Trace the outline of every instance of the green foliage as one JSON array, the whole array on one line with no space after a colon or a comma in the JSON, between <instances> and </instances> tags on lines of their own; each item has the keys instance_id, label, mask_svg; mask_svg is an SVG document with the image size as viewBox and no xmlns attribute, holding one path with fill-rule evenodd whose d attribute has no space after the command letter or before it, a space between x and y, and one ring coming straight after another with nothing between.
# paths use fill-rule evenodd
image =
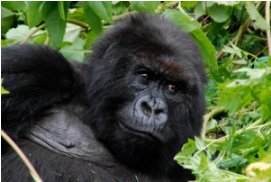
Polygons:
<instances>
[{"instance_id":1,"label":"green foliage","mask_svg":"<svg viewBox=\"0 0 271 182\"><path fill-rule=\"evenodd\" d=\"M59 10L58 5L60 5L56 2L55 2L56 4L55 5L51 4L52 5L50 9L51 9L51 12L46 16L45 21L48 31L48 33L52 43L52 46L56 48L59 47L63 39L65 32L66 25L66 21L61 18L61 14L59 14Z\"/></svg>"},{"instance_id":2,"label":"green foliage","mask_svg":"<svg viewBox=\"0 0 271 182\"><path fill-rule=\"evenodd\" d=\"M112 14L112 3L108 1L90 1L88 2L90 7L95 14L102 19L112 24L113 23Z\"/></svg>"},{"instance_id":3,"label":"green foliage","mask_svg":"<svg viewBox=\"0 0 271 182\"><path fill-rule=\"evenodd\" d=\"M257 9L254 4L253 2L248 2L250 1L246 2L246 8L248 13L250 17L254 22L253 24L256 29L261 29L266 30L270 29L270 27L266 22L264 19L257 10Z\"/></svg>"},{"instance_id":4,"label":"green foliage","mask_svg":"<svg viewBox=\"0 0 271 182\"><path fill-rule=\"evenodd\" d=\"M217 158L214 161L212 158L216 149L213 145L206 145L203 140L200 139L196 137L194 141L190 139L189 138L188 143L183 146L182 151L177 154L174 159L175 160L181 165L185 168L190 169L191 169L193 174L197 177L197 181L245 181L249 178L248 177L236 174L236 173L224 170L221 170L218 165L222 160L225 153L224 151L220 152Z\"/></svg>"},{"instance_id":5,"label":"green foliage","mask_svg":"<svg viewBox=\"0 0 271 182\"><path fill-rule=\"evenodd\" d=\"M130 2L132 7L132 8L138 11L149 12L150 12L154 13L156 9L157 9L160 4L160 2L158 1L132 1Z\"/></svg>"},{"instance_id":6,"label":"green foliage","mask_svg":"<svg viewBox=\"0 0 271 182\"><path fill-rule=\"evenodd\" d=\"M94 31L99 33L102 32L102 23L98 15L96 15L89 5L89 3L87 2L83 2L83 5L86 18L88 23L92 28Z\"/></svg>"},{"instance_id":7,"label":"green foliage","mask_svg":"<svg viewBox=\"0 0 271 182\"><path fill-rule=\"evenodd\" d=\"M16 13L14 13L10 10L2 6L1 7L1 34L2 34L10 29L10 27L12 27L15 14Z\"/></svg>"},{"instance_id":8,"label":"green foliage","mask_svg":"<svg viewBox=\"0 0 271 182\"><path fill-rule=\"evenodd\" d=\"M22 1L5 1L1 2L1 7L4 7L10 10L15 10L13 11L20 10L24 10L26 7L26 2Z\"/></svg>"},{"instance_id":9,"label":"green foliage","mask_svg":"<svg viewBox=\"0 0 271 182\"><path fill-rule=\"evenodd\" d=\"M80 38L77 38L72 45L68 45L68 44L61 48L60 51L65 57L69 57L72 60L76 60L82 62L84 61L84 51L83 49L85 42L86 41Z\"/></svg>"},{"instance_id":10,"label":"green foliage","mask_svg":"<svg viewBox=\"0 0 271 182\"><path fill-rule=\"evenodd\" d=\"M1 78L1 95L4 94L8 94L10 92L6 90L5 89L2 85L3 79L4 78Z\"/></svg>"},{"instance_id":11,"label":"green foliage","mask_svg":"<svg viewBox=\"0 0 271 182\"><path fill-rule=\"evenodd\" d=\"M188 32L198 45L205 66L209 81L205 88L205 93L208 109L208 113L204 118L206 125L204 133L207 139L189 139L175 159L180 165L191 170L196 177L196 181L271 181L271 67L271 58L268 52L266 30L270 32L270 26L265 19L265 14L270 14L270 8L266 7L270 2L257 1L253 2L227 1L210 1L206 2L198 1L166 1L162 2L158 1L102 1L66 2L36 1L27 2L21 1L3 1L1 5L1 46L8 46L21 43L38 44L44 44L55 47L68 59L83 62L86 55L92 53L89 49L97 38L115 22L123 18L129 14L133 14L137 11L142 11L154 14L160 14L180 27L180 31ZM1 93L6 93L2 86Z\"/></svg>"},{"instance_id":12,"label":"green foliage","mask_svg":"<svg viewBox=\"0 0 271 182\"><path fill-rule=\"evenodd\" d=\"M271 119L271 91L271 67L266 68L259 69L253 68L255 69L247 68L242 68L234 71L233 73L240 73L245 72L248 78L244 79L236 79L232 82L228 84L229 83L222 84L218 87L221 89L220 94L221 99L217 104L222 105L229 110L231 114L236 111L249 105L253 101L259 100L262 110L262 114L263 120ZM236 102L232 102L233 99Z\"/></svg>"},{"instance_id":13,"label":"green foliage","mask_svg":"<svg viewBox=\"0 0 271 182\"><path fill-rule=\"evenodd\" d=\"M177 25L181 25L180 30L190 32L191 35L200 47L201 54L205 65L209 65L213 67L215 69L217 69L217 63L215 55L215 49L211 42L209 40L204 33L200 28L200 24L188 15L183 11L178 11L167 9L166 9L163 14L166 18L172 21Z\"/></svg>"}]
</instances>

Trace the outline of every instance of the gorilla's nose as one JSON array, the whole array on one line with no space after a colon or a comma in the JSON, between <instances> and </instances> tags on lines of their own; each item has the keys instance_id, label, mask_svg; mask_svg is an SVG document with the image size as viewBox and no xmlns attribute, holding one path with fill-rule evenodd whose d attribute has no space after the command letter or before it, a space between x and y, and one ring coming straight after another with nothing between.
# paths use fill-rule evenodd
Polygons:
<instances>
[{"instance_id":1,"label":"gorilla's nose","mask_svg":"<svg viewBox=\"0 0 271 182\"><path fill-rule=\"evenodd\" d=\"M163 99L149 96L142 96L144 97L140 98L136 104L136 109L138 113L137 113L142 119L143 117L143 122L145 122L145 124L152 125L160 126L165 124L168 118L168 110L167 105Z\"/></svg>"}]
</instances>

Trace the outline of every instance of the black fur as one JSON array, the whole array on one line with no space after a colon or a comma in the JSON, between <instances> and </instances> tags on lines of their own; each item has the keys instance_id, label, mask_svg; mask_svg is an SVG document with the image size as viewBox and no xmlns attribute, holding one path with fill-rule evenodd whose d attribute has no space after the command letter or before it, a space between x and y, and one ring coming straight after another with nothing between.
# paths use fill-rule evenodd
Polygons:
<instances>
[{"instance_id":1,"label":"black fur","mask_svg":"<svg viewBox=\"0 0 271 182\"><path fill-rule=\"evenodd\" d=\"M173 158L181 148L188 138L199 136L202 128L202 119L205 109L205 104L203 92L203 85L207 80L197 47L187 33L180 32L178 28L163 18L147 14L139 14L130 16L118 23L101 37L93 48L94 53L85 64L69 62L57 51L45 46L21 45L2 49L2 77L4 81L3 85L11 93L2 96L2 127L16 142L26 154L44 181L52 182L57 181L174 181L186 181L193 178L190 172L177 165ZM15 152L6 145L2 145L2 181L31 181L30 174ZM162 114L152 121L140 119L134 117L145 117L144 112L135 108L136 104L144 97L154 98L154 102L162 102ZM151 70L147 72L150 79L145 81L140 78L142 66ZM170 84L176 84L178 89L174 94L166 87ZM146 105L144 110L155 109ZM133 128L123 127L126 123ZM164 125L156 123L167 121ZM147 98L143 103L150 102Z\"/></svg>"}]
</instances>

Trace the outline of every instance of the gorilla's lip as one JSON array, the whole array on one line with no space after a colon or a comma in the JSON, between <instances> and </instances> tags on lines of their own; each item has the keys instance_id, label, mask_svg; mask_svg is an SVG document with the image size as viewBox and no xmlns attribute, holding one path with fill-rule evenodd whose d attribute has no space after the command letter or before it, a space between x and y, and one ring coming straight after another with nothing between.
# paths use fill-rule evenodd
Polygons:
<instances>
[{"instance_id":1,"label":"gorilla's lip","mask_svg":"<svg viewBox=\"0 0 271 182\"><path fill-rule=\"evenodd\" d=\"M124 129L129 132L137 136L138 136L154 141L152 140L159 142L159 143L163 141L162 140L161 136L158 136L160 135L156 133L152 133L148 131L142 130L141 130L138 128L137 128L130 126L124 122L119 121L119 126L123 129Z\"/></svg>"}]
</instances>

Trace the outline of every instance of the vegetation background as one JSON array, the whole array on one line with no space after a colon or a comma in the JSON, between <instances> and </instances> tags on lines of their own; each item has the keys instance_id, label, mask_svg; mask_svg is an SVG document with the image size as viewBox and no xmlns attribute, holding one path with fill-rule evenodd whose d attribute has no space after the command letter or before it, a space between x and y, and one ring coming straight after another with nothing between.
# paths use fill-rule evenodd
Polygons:
<instances>
[{"instance_id":1,"label":"vegetation background","mask_svg":"<svg viewBox=\"0 0 271 182\"><path fill-rule=\"evenodd\" d=\"M19 44L45 44L56 48L68 59L82 62L91 52L90 48L94 41L99 36L115 22L128 15L143 11L164 16L180 26L180 30L189 32L200 48L203 61L208 75L209 81L205 88L208 109L204 118L206 125L202 138L195 138L195 140L189 140L180 153L176 155L175 160L184 167L192 170L196 177L196 181L271 181L271 51L270 28L270 1L265 2L259 1L255 2L225 1L192 2L186 1L181 2L171 1L116 1L66 2L34 1L29 2L19 1L1 1L1 47ZM2 94L6 93L2 87Z\"/></svg>"}]
</instances>

